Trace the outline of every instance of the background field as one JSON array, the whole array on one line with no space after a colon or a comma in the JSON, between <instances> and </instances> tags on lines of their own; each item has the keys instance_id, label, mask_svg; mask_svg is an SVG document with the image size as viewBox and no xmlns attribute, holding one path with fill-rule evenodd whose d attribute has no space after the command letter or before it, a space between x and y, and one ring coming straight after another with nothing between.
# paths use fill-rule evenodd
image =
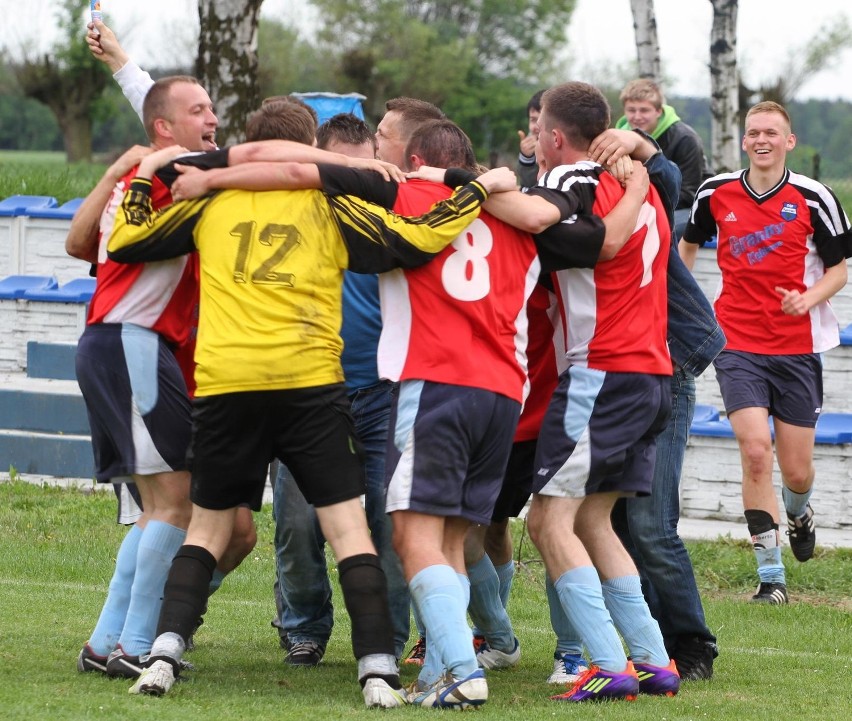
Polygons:
<instances>
[{"instance_id":1,"label":"background field","mask_svg":"<svg viewBox=\"0 0 852 721\"><path fill-rule=\"evenodd\" d=\"M386 713L395 718L431 713L414 707L385 712L365 710L355 679L343 604L336 590L336 627L324 662L316 670L285 667L276 632L271 628L273 563L270 508L256 515L260 538L256 549L216 595L197 638L198 648L188 656L198 668L165 699L141 698L127 694L128 683L75 672L75 657L95 622L104 597L123 530L113 523L115 505L111 494L43 488L7 480L0 481L0 719L158 718L191 721L214 718L226 720L359 719ZM849 681L852 670L852 549L820 550L808 564L796 564L785 549L792 602L788 607L755 606L744 601L753 591L753 560L744 542L732 541L690 543L710 625L718 635L721 653L712 682L689 682L675 699L640 697L638 702L575 706L550 702L544 681L552 668L552 644L540 563L519 522L515 527L521 562L509 606L524 653L518 669L489 673L491 698L476 718L532 721L560 716L580 719L663 720L743 719L749 721L807 718L830 720L848 718L852 692ZM413 667L403 667L404 680L412 681L415 674Z\"/></svg>"}]
</instances>

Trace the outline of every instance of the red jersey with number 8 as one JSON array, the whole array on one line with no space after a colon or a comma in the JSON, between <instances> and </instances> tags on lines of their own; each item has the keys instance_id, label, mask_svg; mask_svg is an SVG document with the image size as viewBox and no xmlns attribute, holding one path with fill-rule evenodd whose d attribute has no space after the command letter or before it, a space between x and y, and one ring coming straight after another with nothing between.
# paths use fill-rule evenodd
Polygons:
<instances>
[{"instance_id":1,"label":"red jersey with number 8","mask_svg":"<svg viewBox=\"0 0 852 721\"><path fill-rule=\"evenodd\" d=\"M476 220L433 260L417 269L399 270L380 275L380 284L383 329L379 345L378 360L380 375L393 381L414 379L479 388L501 394L520 402L527 396L527 323L526 303L538 279L540 266L532 237L483 212ZM414 216L428 209L433 203L450 196L451 190L444 185L414 180L400 186L394 212Z\"/></svg>"}]
</instances>

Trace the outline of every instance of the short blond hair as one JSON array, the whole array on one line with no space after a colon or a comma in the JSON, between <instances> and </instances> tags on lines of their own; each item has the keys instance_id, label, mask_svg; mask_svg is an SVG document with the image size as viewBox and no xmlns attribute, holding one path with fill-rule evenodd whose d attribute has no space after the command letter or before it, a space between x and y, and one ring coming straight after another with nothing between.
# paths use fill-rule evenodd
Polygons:
<instances>
[{"instance_id":1,"label":"short blond hair","mask_svg":"<svg viewBox=\"0 0 852 721\"><path fill-rule=\"evenodd\" d=\"M663 93L659 85L650 79L644 78L641 78L630 81L621 92L619 98L623 106L628 102L650 102L656 110L661 110L666 101Z\"/></svg>"},{"instance_id":2,"label":"short blond hair","mask_svg":"<svg viewBox=\"0 0 852 721\"><path fill-rule=\"evenodd\" d=\"M751 107L748 111L745 118L746 126L750 117L757 114L764 113L778 113L784 118L789 132L793 131L789 114L785 108L779 103L772 101L763 101Z\"/></svg>"}]
</instances>

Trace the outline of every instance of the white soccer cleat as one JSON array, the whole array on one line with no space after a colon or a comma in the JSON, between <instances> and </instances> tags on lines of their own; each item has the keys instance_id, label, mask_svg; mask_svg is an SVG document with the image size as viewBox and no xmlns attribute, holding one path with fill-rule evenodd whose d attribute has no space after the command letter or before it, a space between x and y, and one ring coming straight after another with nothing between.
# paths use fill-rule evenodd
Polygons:
<instances>
[{"instance_id":1,"label":"white soccer cleat","mask_svg":"<svg viewBox=\"0 0 852 721\"><path fill-rule=\"evenodd\" d=\"M362 690L365 703L368 708L394 708L406 705L406 700L402 689L393 689L384 679L378 678L369 678L366 681Z\"/></svg>"},{"instance_id":2,"label":"white soccer cleat","mask_svg":"<svg viewBox=\"0 0 852 721\"><path fill-rule=\"evenodd\" d=\"M162 660L157 660L150 666L144 669L128 692L132 694L140 694L156 696L162 696L168 692L174 684L176 679L173 666L169 662Z\"/></svg>"}]
</instances>

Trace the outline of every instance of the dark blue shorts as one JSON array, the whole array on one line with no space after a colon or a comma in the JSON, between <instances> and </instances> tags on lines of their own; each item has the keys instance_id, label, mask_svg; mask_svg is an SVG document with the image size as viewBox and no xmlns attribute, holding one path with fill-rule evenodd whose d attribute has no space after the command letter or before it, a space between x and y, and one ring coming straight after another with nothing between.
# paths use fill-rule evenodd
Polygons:
<instances>
[{"instance_id":1,"label":"dark blue shorts","mask_svg":"<svg viewBox=\"0 0 852 721\"><path fill-rule=\"evenodd\" d=\"M496 502L492 515L492 522L496 522L511 518L518 517L532 494L532 483L537 440L527 440L513 443L511 450L501 490Z\"/></svg>"},{"instance_id":2,"label":"dark blue shorts","mask_svg":"<svg viewBox=\"0 0 852 721\"><path fill-rule=\"evenodd\" d=\"M276 457L287 466L308 503L320 507L356 498L365 493L362 449L355 432L348 399L343 383L306 388L233 393L194 398L193 404L193 428L189 460L192 473L191 498L196 505L215 511L244 505L259 511L270 462Z\"/></svg>"},{"instance_id":3,"label":"dark blue shorts","mask_svg":"<svg viewBox=\"0 0 852 721\"><path fill-rule=\"evenodd\" d=\"M101 324L88 326L79 340L76 356L76 374L87 408L95 460L95 476L99 482L127 482L132 474L146 475L186 469L186 455L190 437L190 403L182 374L172 351L162 337L150 330L129 324Z\"/></svg>"},{"instance_id":4,"label":"dark blue shorts","mask_svg":"<svg viewBox=\"0 0 852 721\"><path fill-rule=\"evenodd\" d=\"M482 389L423 381L403 381L392 412L386 460L387 511L408 510L436 516L462 517L479 524L490 524L495 502L500 492L520 411L520 403L505 396Z\"/></svg>"},{"instance_id":5,"label":"dark blue shorts","mask_svg":"<svg viewBox=\"0 0 852 721\"><path fill-rule=\"evenodd\" d=\"M784 355L766 355L735 351L724 351L713 361L726 412L730 414L737 410L750 407L766 408L771 415L788 424L802 427L815 428L821 409L823 398L822 364L820 354Z\"/></svg>"},{"instance_id":6,"label":"dark blue shorts","mask_svg":"<svg viewBox=\"0 0 852 721\"><path fill-rule=\"evenodd\" d=\"M562 374L547 411L538 440L533 491L542 495L581 498L594 493L619 492L628 495L646 495L650 494L656 455L656 437L666 427L671 411L671 376L606 372L578 366L572 366Z\"/></svg>"}]
</instances>

